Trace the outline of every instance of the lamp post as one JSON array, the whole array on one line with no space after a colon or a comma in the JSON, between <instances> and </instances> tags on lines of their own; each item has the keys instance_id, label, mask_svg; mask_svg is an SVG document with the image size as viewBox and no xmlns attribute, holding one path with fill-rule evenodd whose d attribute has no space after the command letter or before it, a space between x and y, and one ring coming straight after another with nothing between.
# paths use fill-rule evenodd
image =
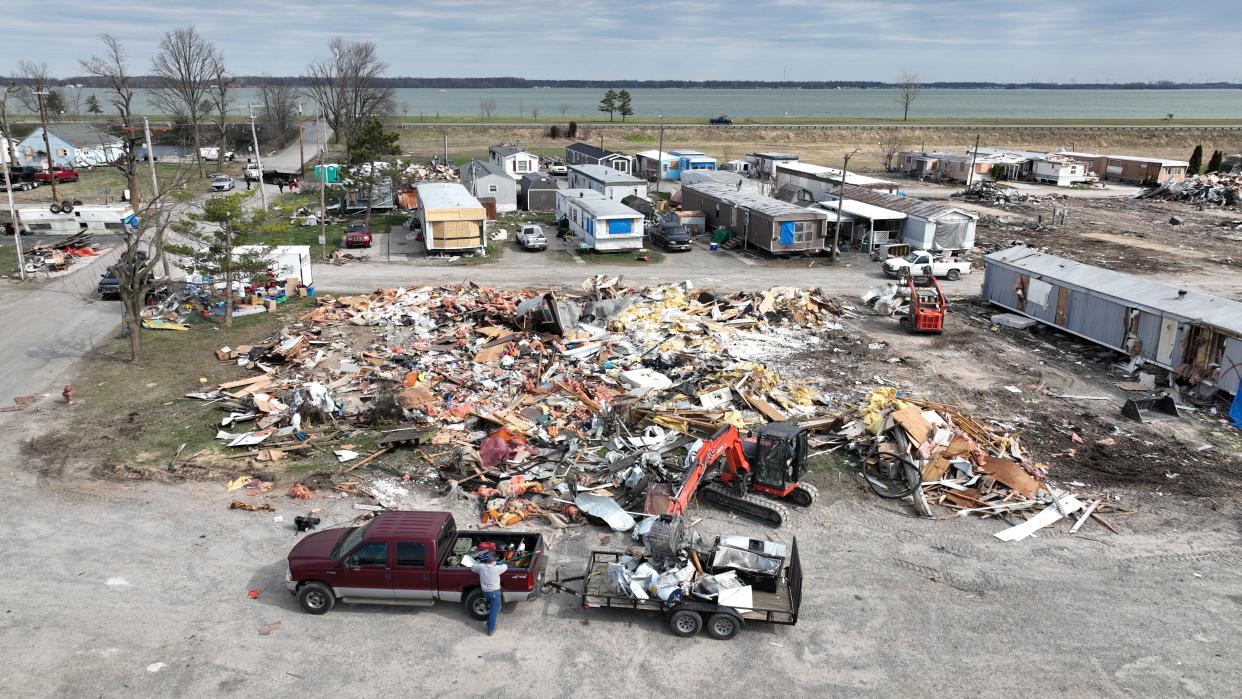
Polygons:
<instances>
[{"instance_id":1,"label":"lamp post","mask_svg":"<svg viewBox=\"0 0 1242 699\"><path fill-rule=\"evenodd\" d=\"M831 259L833 263L837 262L839 251L839 240L842 218L842 211L845 199L844 192L845 182L848 171L848 161L861 149L857 148L850 153L845 155L843 165L838 193L838 202L836 220L834 230L833 243L831 251Z\"/></svg>"},{"instance_id":2,"label":"lamp post","mask_svg":"<svg viewBox=\"0 0 1242 699\"><path fill-rule=\"evenodd\" d=\"M657 155L656 190L657 194L661 193L661 181L663 173L663 119L662 112L659 116L659 137Z\"/></svg>"},{"instance_id":3,"label":"lamp post","mask_svg":"<svg viewBox=\"0 0 1242 699\"><path fill-rule=\"evenodd\" d=\"M255 117L252 103L248 105L253 144L256 158L256 162L260 173L259 177L258 186L260 192L262 209L266 211L267 205L266 194L263 185L263 170L261 157L255 124Z\"/></svg>"}]
</instances>

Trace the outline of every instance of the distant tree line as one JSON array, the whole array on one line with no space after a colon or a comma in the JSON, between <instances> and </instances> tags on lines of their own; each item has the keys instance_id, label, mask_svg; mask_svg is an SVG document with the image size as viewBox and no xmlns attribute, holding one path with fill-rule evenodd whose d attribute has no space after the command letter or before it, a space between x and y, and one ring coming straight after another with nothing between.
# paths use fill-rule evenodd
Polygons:
<instances>
[{"instance_id":1,"label":"distant tree line","mask_svg":"<svg viewBox=\"0 0 1242 699\"><path fill-rule=\"evenodd\" d=\"M372 81L375 88L472 88L476 89L499 88L534 88L539 87L609 89L663 88L722 89L825 89L850 88L873 89L901 89L901 82L863 81L782 81L726 80L699 81L685 80L540 80L511 77L448 78L395 77L377 77ZM1189 82L1159 81L1112 83L1066 83L1044 82L1005 83L970 81L922 82L924 89L1062 89L1066 90L1139 89L1242 89L1242 82ZM238 87L257 87L265 85L282 85L308 88L315 80L308 76L231 76ZM88 87L107 87L99 79L92 76L73 76L51 81L53 85L79 84ZM133 76L132 83L133 88L158 88L161 83L157 76ZM25 84L21 76L0 76L0 83Z\"/></svg>"}]
</instances>

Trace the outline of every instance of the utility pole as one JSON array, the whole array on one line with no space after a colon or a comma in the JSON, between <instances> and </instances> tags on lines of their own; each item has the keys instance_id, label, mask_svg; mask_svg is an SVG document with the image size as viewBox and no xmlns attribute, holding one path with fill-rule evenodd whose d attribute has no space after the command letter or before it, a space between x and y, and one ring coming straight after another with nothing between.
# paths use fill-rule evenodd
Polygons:
<instances>
[{"instance_id":1,"label":"utility pole","mask_svg":"<svg viewBox=\"0 0 1242 699\"><path fill-rule=\"evenodd\" d=\"M443 165L447 167L449 164L448 160L449 156L447 133L446 131L442 131L443 142L444 156L444 160Z\"/></svg>"},{"instance_id":2,"label":"utility pole","mask_svg":"<svg viewBox=\"0 0 1242 699\"><path fill-rule=\"evenodd\" d=\"M324 150L321 144L321 134L320 119L321 115L317 115L315 124L316 138L316 147L318 154L319 171L320 207L319 217L320 229L319 240L321 247L321 258L326 258L326 188L327 180L323 157Z\"/></svg>"},{"instance_id":3,"label":"utility pole","mask_svg":"<svg viewBox=\"0 0 1242 699\"><path fill-rule=\"evenodd\" d=\"M972 156L971 164L969 172L967 173L966 186L967 190L971 186L976 165L980 140L980 136L977 134L975 146Z\"/></svg>"},{"instance_id":4,"label":"utility pole","mask_svg":"<svg viewBox=\"0 0 1242 699\"><path fill-rule=\"evenodd\" d=\"M261 204L264 211L267 207L267 203L263 179L263 169L256 128L254 110L252 104L248 104L253 143L257 165L260 173L258 185L261 198Z\"/></svg>"},{"instance_id":5,"label":"utility pole","mask_svg":"<svg viewBox=\"0 0 1242 699\"><path fill-rule=\"evenodd\" d=\"M844 191L845 183L848 172L848 162L860 149L856 148L850 153L845 155L843 166L841 173L839 191L838 189L837 213L834 230L833 242L831 252L831 259L833 263L837 262L839 251L839 241L842 218L842 211L845 201Z\"/></svg>"},{"instance_id":6,"label":"utility pole","mask_svg":"<svg viewBox=\"0 0 1242 699\"><path fill-rule=\"evenodd\" d=\"M303 110L302 103L298 102L299 148L299 175L304 175L304 164L305 160L304 153L304 129Z\"/></svg>"},{"instance_id":7,"label":"utility pole","mask_svg":"<svg viewBox=\"0 0 1242 699\"><path fill-rule=\"evenodd\" d=\"M663 119L662 112L659 116L659 137L657 154L656 181L656 192L661 194L661 181L663 173Z\"/></svg>"},{"instance_id":8,"label":"utility pole","mask_svg":"<svg viewBox=\"0 0 1242 699\"><path fill-rule=\"evenodd\" d=\"M153 148L148 118L144 116L144 131L146 144L147 158L152 184L151 202L154 203L159 195L159 187L157 178ZM168 258L164 253L163 246L163 235L156 235L158 245L156 253L161 259L165 278L171 278L170 264ZM154 216L158 219L158 213L152 212ZM131 201L136 194L131 192Z\"/></svg>"},{"instance_id":9,"label":"utility pole","mask_svg":"<svg viewBox=\"0 0 1242 699\"><path fill-rule=\"evenodd\" d=\"M10 158L6 148L6 152L0 155L0 161L3 161L3 170L10 214L10 218L14 233L14 241L16 248L18 267L19 279L25 280L25 270L21 239L21 226L14 202L10 171ZM3 137L8 138L7 131Z\"/></svg>"},{"instance_id":10,"label":"utility pole","mask_svg":"<svg viewBox=\"0 0 1242 699\"><path fill-rule=\"evenodd\" d=\"M52 190L52 197L54 202L60 201L57 191L57 183L56 178L52 173L53 162L52 159L53 155L50 146L50 142L47 129L47 124L44 97L50 93L44 89L39 91L32 91L37 97L41 122L43 138L47 160L47 168L49 175L49 180Z\"/></svg>"}]
</instances>

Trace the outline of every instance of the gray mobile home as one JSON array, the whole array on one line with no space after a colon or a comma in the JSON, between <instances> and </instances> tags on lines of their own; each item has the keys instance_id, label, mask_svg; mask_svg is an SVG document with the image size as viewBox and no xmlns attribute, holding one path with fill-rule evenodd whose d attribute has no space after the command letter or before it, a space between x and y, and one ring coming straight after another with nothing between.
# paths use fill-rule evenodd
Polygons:
<instances>
[{"instance_id":1,"label":"gray mobile home","mask_svg":"<svg viewBox=\"0 0 1242 699\"><path fill-rule=\"evenodd\" d=\"M742 239L745 245L752 246L774 253L811 252L824 250L828 216L826 212L802 207L727 185L707 181L683 186L681 192L683 210L703 211L706 229L724 227Z\"/></svg>"},{"instance_id":2,"label":"gray mobile home","mask_svg":"<svg viewBox=\"0 0 1242 699\"><path fill-rule=\"evenodd\" d=\"M488 161L472 160L460 169L460 183L476 198L493 198L496 202L496 211L501 212L509 212L517 210L517 182L507 174L501 165Z\"/></svg>"},{"instance_id":3,"label":"gray mobile home","mask_svg":"<svg viewBox=\"0 0 1242 699\"><path fill-rule=\"evenodd\" d=\"M1236 393L1242 368L1242 303L1048 255L1021 245L985 256L984 296L989 302L1172 371L1194 383L1206 381L1227 392Z\"/></svg>"}]
</instances>

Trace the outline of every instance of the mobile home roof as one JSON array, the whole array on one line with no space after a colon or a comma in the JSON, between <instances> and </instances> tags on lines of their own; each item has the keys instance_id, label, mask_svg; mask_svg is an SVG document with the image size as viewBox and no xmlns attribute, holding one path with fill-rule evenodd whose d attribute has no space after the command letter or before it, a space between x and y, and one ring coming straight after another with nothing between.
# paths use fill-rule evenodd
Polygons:
<instances>
[{"instance_id":1,"label":"mobile home roof","mask_svg":"<svg viewBox=\"0 0 1242 699\"><path fill-rule=\"evenodd\" d=\"M437 209L477 209L482 210L482 206L476 198L472 196L464 186L456 183L423 183L415 186L419 198L420 206L426 210Z\"/></svg>"},{"instance_id":2,"label":"mobile home roof","mask_svg":"<svg viewBox=\"0 0 1242 699\"><path fill-rule=\"evenodd\" d=\"M827 213L822 211L810 209L769 197L760 195L746 190L739 190L735 186L719 184L712 182L700 182L684 186L685 188L711 196L719 200L736 206L740 206L770 216L777 216L793 214L815 213L817 218L827 218Z\"/></svg>"}]
</instances>

